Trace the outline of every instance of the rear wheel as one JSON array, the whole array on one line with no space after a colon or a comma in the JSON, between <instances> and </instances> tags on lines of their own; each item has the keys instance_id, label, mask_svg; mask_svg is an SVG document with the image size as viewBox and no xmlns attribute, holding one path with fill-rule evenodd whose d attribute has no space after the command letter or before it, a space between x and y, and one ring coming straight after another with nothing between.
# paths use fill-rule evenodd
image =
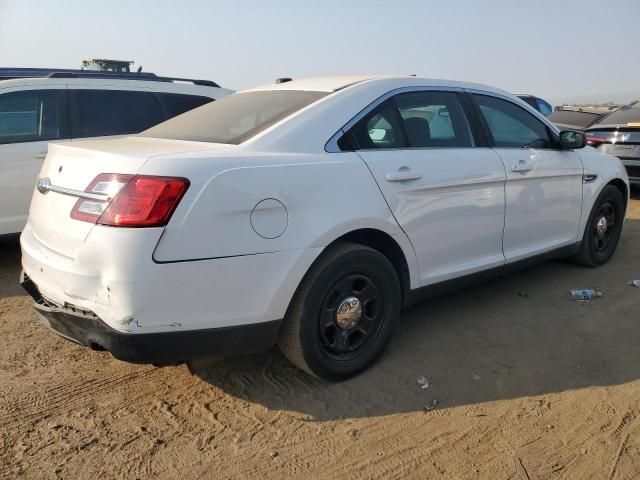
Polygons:
<instances>
[{"instance_id":1,"label":"rear wheel","mask_svg":"<svg viewBox=\"0 0 640 480\"><path fill-rule=\"evenodd\" d=\"M372 364L387 344L399 316L401 299L399 282L395 269L386 257L377 251L362 245L345 242L338 244L323 254L312 267L303 280L291 303L278 339L279 348L293 364L313 375L328 380L340 380L354 376Z\"/></svg>"},{"instance_id":2,"label":"rear wheel","mask_svg":"<svg viewBox=\"0 0 640 480\"><path fill-rule=\"evenodd\" d=\"M577 262L587 266L595 267L606 263L611 257L615 251L621 234L625 210L623 194L615 187L608 184L602 191L595 203L586 226L579 254L574 258Z\"/></svg>"}]
</instances>

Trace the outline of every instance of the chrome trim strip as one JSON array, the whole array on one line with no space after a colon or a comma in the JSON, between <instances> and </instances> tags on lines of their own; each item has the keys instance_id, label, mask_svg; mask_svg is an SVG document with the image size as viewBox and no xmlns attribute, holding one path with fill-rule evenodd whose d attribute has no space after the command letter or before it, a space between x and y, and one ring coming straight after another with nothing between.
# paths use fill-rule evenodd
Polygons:
<instances>
[{"instance_id":1,"label":"chrome trim strip","mask_svg":"<svg viewBox=\"0 0 640 480\"><path fill-rule=\"evenodd\" d=\"M102 194L92 193L71 189L50 184L49 178L42 178L38 180L37 189L43 195L51 191L57 193L64 195L71 196L83 199L99 201L110 201L110 196L106 194Z\"/></svg>"}]
</instances>

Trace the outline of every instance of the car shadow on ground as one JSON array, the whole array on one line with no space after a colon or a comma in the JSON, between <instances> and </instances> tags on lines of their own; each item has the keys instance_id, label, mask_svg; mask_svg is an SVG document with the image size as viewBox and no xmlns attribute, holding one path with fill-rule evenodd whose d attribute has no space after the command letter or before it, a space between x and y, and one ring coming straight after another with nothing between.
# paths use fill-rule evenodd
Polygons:
<instances>
[{"instance_id":1,"label":"car shadow on ground","mask_svg":"<svg viewBox=\"0 0 640 480\"><path fill-rule=\"evenodd\" d=\"M19 284L20 264L20 258L19 235L5 235L0 237L0 299L11 296L22 295L27 295Z\"/></svg>"},{"instance_id":2,"label":"car shadow on ground","mask_svg":"<svg viewBox=\"0 0 640 480\"><path fill-rule=\"evenodd\" d=\"M640 379L640 290L628 285L628 280L640 277L640 220L628 220L619 248L610 263L600 268L590 269L564 261L552 261L421 304L403 313L400 326L388 349L373 367L351 380L335 383L315 379L291 366L276 349L260 355L194 362L189 366L193 374L229 394L268 408L293 412L315 420L322 420L383 415L421 410L426 406L450 407L532 396L596 386L610 386ZM585 304L569 300L566 293L571 288L595 288L604 292L604 296ZM426 377L431 385L423 390L418 382L421 377Z\"/></svg>"}]
</instances>

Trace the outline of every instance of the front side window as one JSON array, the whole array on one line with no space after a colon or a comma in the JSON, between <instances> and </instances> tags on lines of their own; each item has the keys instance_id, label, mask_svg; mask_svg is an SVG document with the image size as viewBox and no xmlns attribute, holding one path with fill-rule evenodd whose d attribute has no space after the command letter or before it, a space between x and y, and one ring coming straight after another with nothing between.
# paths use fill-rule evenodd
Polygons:
<instances>
[{"instance_id":1,"label":"front side window","mask_svg":"<svg viewBox=\"0 0 640 480\"><path fill-rule=\"evenodd\" d=\"M396 95L394 99L400 113L406 133L409 147L418 148L464 148L473 146L472 135L463 110L455 93L421 91Z\"/></svg>"},{"instance_id":2,"label":"front side window","mask_svg":"<svg viewBox=\"0 0 640 480\"><path fill-rule=\"evenodd\" d=\"M65 129L66 123L64 118L65 102L64 91L56 90L32 90L6 93L0 95L0 144L29 142L61 139L67 137Z\"/></svg>"},{"instance_id":3,"label":"front side window","mask_svg":"<svg viewBox=\"0 0 640 480\"><path fill-rule=\"evenodd\" d=\"M240 144L283 119L326 96L328 92L286 90L268 90L242 93L230 95L162 123L141 133L142 136L157 138L230 144Z\"/></svg>"},{"instance_id":4,"label":"front side window","mask_svg":"<svg viewBox=\"0 0 640 480\"><path fill-rule=\"evenodd\" d=\"M524 109L509 101L490 96L474 94L473 96L487 125L490 134L496 147L511 148L554 148L547 126Z\"/></svg>"},{"instance_id":5,"label":"front side window","mask_svg":"<svg viewBox=\"0 0 640 480\"><path fill-rule=\"evenodd\" d=\"M149 92L110 90L76 90L71 92L75 97L75 109L72 116L73 122L73 138L80 138L130 134L142 131L162 121L163 117L160 106L153 93Z\"/></svg>"}]
</instances>

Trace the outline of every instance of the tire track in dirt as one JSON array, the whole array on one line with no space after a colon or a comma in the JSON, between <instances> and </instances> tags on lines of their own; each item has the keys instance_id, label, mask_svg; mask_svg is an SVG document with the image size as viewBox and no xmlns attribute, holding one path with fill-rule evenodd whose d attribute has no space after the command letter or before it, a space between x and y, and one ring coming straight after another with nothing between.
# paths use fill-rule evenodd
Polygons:
<instances>
[{"instance_id":1,"label":"tire track in dirt","mask_svg":"<svg viewBox=\"0 0 640 480\"><path fill-rule=\"evenodd\" d=\"M0 423L9 426L27 420L31 420L49 415L61 409L69 409L82 403L86 400L108 392L112 393L137 381L149 380L152 376L157 376L158 368L144 371L128 373L123 375L116 375L99 379L72 381L45 391L38 395L30 395L24 400L17 402L9 407L2 408L8 410L0 416Z\"/></svg>"}]
</instances>

